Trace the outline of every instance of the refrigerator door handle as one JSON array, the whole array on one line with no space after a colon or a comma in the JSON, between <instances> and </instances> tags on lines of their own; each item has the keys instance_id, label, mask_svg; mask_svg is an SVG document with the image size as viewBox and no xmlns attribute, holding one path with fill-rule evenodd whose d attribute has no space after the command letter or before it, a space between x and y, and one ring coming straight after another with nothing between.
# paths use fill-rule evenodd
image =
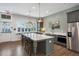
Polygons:
<instances>
[{"instance_id":1,"label":"refrigerator door handle","mask_svg":"<svg viewBox=\"0 0 79 59\"><path fill-rule=\"evenodd\" d=\"M68 37L72 37L72 32L68 32Z\"/></svg>"}]
</instances>

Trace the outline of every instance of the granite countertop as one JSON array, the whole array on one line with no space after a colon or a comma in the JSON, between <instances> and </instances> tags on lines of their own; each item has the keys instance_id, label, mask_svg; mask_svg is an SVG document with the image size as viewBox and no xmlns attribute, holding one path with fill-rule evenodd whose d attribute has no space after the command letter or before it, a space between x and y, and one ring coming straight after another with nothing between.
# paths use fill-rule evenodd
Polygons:
<instances>
[{"instance_id":1,"label":"granite countertop","mask_svg":"<svg viewBox=\"0 0 79 59\"><path fill-rule=\"evenodd\" d=\"M41 34L31 33L27 34L23 34L23 35L31 38L32 40L37 41L49 39L54 38L53 36L49 36Z\"/></svg>"}]
</instances>

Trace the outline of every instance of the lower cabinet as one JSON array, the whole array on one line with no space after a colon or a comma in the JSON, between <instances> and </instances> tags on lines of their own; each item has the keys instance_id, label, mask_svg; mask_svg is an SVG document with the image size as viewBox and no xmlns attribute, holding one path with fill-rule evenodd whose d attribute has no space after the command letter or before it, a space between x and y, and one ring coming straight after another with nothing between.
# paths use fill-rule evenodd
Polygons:
<instances>
[{"instance_id":1,"label":"lower cabinet","mask_svg":"<svg viewBox=\"0 0 79 59\"><path fill-rule=\"evenodd\" d=\"M46 55L50 55L53 51L54 47L54 39L49 39L47 40L46 41Z\"/></svg>"},{"instance_id":2,"label":"lower cabinet","mask_svg":"<svg viewBox=\"0 0 79 59\"><path fill-rule=\"evenodd\" d=\"M46 39L42 41L39 41L37 45L39 45L37 47L37 51L41 51L42 52L46 55L50 55L53 51L54 47L54 39Z\"/></svg>"},{"instance_id":3,"label":"lower cabinet","mask_svg":"<svg viewBox=\"0 0 79 59\"><path fill-rule=\"evenodd\" d=\"M11 40L11 34L9 33L0 33L0 42L7 42Z\"/></svg>"},{"instance_id":4,"label":"lower cabinet","mask_svg":"<svg viewBox=\"0 0 79 59\"><path fill-rule=\"evenodd\" d=\"M4 42L15 41L21 40L21 35L17 34L19 35L12 33L0 33L0 42Z\"/></svg>"}]
</instances>

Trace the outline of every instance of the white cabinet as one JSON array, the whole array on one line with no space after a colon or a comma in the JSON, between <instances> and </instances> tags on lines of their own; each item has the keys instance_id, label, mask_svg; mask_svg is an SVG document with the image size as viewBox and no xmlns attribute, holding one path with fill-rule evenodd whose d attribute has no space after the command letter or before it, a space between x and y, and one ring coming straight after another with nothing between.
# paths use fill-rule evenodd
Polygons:
<instances>
[{"instance_id":1,"label":"white cabinet","mask_svg":"<svg viewBox=\"0 0 79 59\"><path fill-rule=\"evenodd\" d=\"M21 40L21 35L20 34L16 34L16 40Z\"/></svg>"},{"instance_id":2,"label":"white cabinet","mask_svg":"<svg viewBox=\"0 0 79 59\"><path fill-rule=\"evenodd\" d=\"M16 34L15 33L11 33L11 40L9 41L16 41L17 39L16 38Z\"/></svg>"},{"instance_id":3,"label":"white cabinet","mask_svg":"<svg viewBox=\"0 0 79 59\"><path fill-rule=\"evenodd\" d=\"M7 42L11 40L11 36L10 33L0 33L0 42Z\"/></svg>"},{"instance_id":4,"label":"white cabinet","mask_svg":"<svg viewBox=\"0 0 79 59\"><path fill-rule=\"evenodd\" d=\"M11 34L11 41L16 41L21 40L21 35L17 34L13 34L15 33Z\"/></svg>"},{"instance_id":5,"label":"white cabinet","mask_svg":"<svg viewBox=\"0 0 79 59\"><path fill-rule=\"evenodd\" d=\"M15 41L21 40L21 35L17 34L17 35L13 33L0 33L0 42L4 42Z\"/></svg>"}]
</instances>

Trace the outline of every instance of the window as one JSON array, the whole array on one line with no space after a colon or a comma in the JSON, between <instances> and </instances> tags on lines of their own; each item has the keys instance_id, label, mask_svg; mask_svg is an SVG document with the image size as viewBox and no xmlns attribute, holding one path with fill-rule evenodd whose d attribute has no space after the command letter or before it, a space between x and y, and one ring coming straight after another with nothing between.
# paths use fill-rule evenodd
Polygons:
<instances>
[{"instance_id":1,"label":"window","mask_svg":"<svg viewBox=\"0 0 79 59\"><path fill-rule=\"evenodd\" d=\"M2 32L7 33L11 33L11 23L7 22L3 22L2 27Z\"/></svg>"},{"instance_id":2,"label":"window","mask_svg":"<svg viewBox=\"0 0 79 59\"><path fill-rule=\"evenodd\" d=\"M9 15L1 14L1 18L4 19L11 19L11 15Z\"/></svg>"}]
</instances>

